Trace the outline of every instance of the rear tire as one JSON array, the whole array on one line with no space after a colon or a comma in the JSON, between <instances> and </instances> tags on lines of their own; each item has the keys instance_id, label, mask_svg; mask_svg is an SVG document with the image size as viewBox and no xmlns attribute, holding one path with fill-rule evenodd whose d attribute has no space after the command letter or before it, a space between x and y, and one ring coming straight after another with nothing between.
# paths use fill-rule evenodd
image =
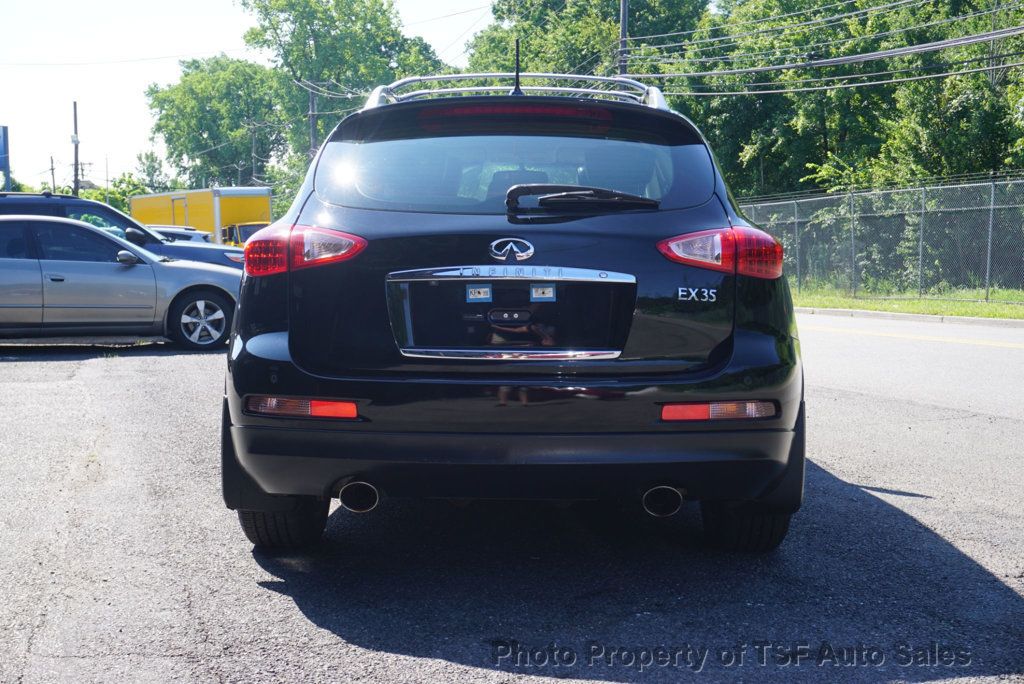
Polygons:
<instances>
[{"instance_id":1,"label":"rear tire","mask_svg":"<svg viewBox=\"0 0 1024 684\"><path fill-rule=\"evenodd\" d=\"M170 305L167 322L168 334L176 344L191 350L205 350L219 348L225 344L230 333L234 307L233 302L225 295L211 289L203 289L187 292L177 297Z\"/></svg>"},{"instance_id":2,"label":"rear tire","mask_svg":"<svg viewBox=\"0 0 1024 684\"><path fill-rule=\"evenodd\" d=\"M792 514L758 511L739 505L715 501L700 502L705 538L709 545L725 550L756 553L768 552L778 547L787 535Z\"/></svg>"},{"instance_id":3,"label":"rear tire","mask_svg":"<svg viewBox=\"0 0 1024 684\"><path fill-rule=\"evenodd\" d=\"M290 550L311 546L319 541L325 528L330 500L304 496L298 497L294 509L286 511L261 511L239 510L238 515L241 526L249 541L258 548L270 550Z\"/></svg>"}]
</instances>

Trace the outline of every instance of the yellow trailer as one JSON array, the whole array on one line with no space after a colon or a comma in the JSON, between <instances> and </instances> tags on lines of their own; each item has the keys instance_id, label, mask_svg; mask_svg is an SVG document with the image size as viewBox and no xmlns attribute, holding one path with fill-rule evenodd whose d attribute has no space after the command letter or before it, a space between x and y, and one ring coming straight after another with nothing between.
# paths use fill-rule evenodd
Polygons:
<instances>
[{"instance_id":1,"label":"yellow trailer","mask_svg":"<svg viewBox=\"0 0 1024 684\"><path fill-rule=\"evenodd\" d=\"M248 231L238 230L240 225L262 223L269 224L271 220L271 187L226 187L220 188L175 191L130 197L130 212L133 218L144 224L153 224L190 226L211 234L213 241L222 244L240 244L241 234Z\"/></svg>"}]
</instances>

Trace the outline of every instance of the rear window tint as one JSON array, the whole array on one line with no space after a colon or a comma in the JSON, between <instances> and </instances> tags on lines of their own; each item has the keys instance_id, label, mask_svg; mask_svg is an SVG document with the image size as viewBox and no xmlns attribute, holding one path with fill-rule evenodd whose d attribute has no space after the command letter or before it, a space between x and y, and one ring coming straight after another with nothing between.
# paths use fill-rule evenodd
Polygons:
<instances>
[{"instance_id":1,"label":"rear window tint","mask_svg":"<svg viewBox=\"0 0 1024 684\"><path fill-rule=\"evenodd\" d=\"M505 194L512 185L531 183L582 185L613 189L659 200L663 209L683 208L707 202L713 192L714 175L710 154L697 134L685 123L649 113L576 105L515 105L510 108L489 104L396 108L392 111L368 113L344 123L327 145L316 169L315 189L321 199L332 204L369 209L461 213L505 213Z\"/></svg>"}]
</instances>

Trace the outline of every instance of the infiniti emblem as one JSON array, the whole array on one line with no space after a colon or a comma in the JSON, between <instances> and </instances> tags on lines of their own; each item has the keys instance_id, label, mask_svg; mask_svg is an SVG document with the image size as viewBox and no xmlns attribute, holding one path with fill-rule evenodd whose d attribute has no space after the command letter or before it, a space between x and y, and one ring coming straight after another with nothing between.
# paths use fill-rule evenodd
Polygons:
<instances>
[{"instance_id":1,"label":"infiniti emblem","mask_svg":"<svg viewBox=\"0 0 1024 684\"><path fill-rule=\"evenodd\" d=\"M525 261L534 255L534 248L532 244L526 240L515 238L504 238L496 240L490 244L490 255L498 261L511 261L514 254L514 261Z\"/></svg>"}]
</instances>

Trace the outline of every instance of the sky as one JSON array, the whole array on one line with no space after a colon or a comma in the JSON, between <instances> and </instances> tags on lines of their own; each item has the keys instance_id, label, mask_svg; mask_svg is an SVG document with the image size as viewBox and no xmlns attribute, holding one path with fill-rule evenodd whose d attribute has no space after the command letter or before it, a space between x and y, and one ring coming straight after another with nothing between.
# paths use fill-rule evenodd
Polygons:
<instances>
[{"instance_id":1,"label":"sky","mask_svg":"<svg viewBox=\"0 0 1024 684\"><path fill-rule=\"evenodd\" d=\"M178 80L180 59L206 57L223 52L230 56L269 63L269 55L248 49L241 36L254 22L235 0L176 0L172 4L147 0L48 0L42 6L28 0L0 0L0 126L9 126L12 177L35 187L50 179L50 158L52 154L57 185L69 185L72 171L72 101L78 101L80 152L86 177L101 186L109 169L110 178L135 169L137 153L150 149L162 152L161 144L151 142L152 119L144 93L150 83L165 85ZM395 0L406 34L424 37L446 62L465 65L465 42L491 22L488 0Z\"/></svg>"}]
</instances>

